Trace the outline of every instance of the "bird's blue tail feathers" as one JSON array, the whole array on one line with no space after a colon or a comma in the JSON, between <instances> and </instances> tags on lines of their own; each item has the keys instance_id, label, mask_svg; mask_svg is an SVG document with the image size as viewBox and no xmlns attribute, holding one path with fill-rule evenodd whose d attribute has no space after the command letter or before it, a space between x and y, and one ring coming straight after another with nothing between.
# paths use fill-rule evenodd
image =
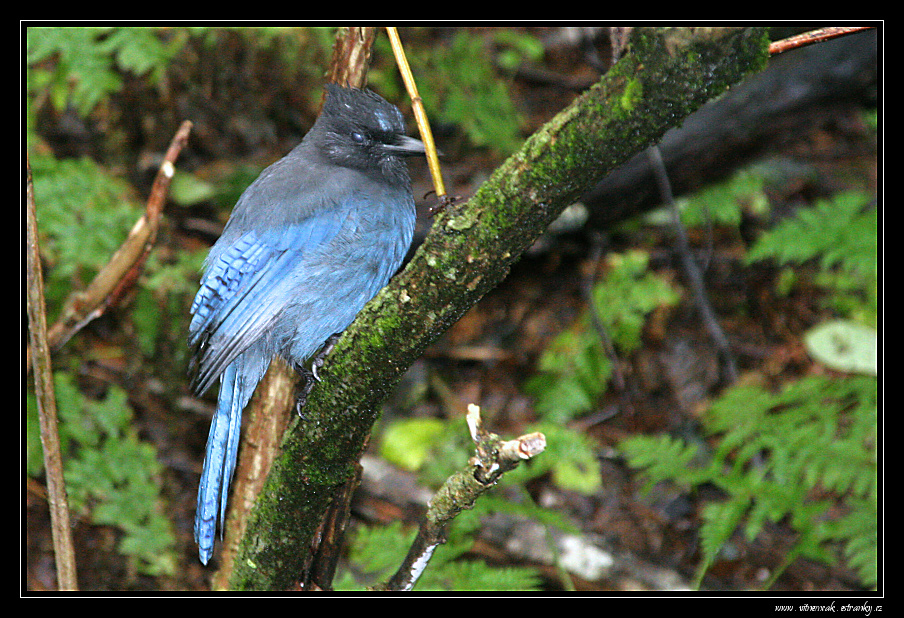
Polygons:
<instances>
[{"instance_id":1,"label":"bird's blue tail feathers","mask_svg":"<svg viewBox=\"0 0 904 618\"><path fill-rule=\"evenodd\" d=\"M221 377L221 383L216 410L211 425L199 488L194 533L199 549L200 560L206 565L213 552L218 520L224 523L229 487L235 467L239 442L242 410L250 398L254 387L248 389L242 378L241 365L244 358L240 357L226 368Z\"/></svg>"}]
</instances>

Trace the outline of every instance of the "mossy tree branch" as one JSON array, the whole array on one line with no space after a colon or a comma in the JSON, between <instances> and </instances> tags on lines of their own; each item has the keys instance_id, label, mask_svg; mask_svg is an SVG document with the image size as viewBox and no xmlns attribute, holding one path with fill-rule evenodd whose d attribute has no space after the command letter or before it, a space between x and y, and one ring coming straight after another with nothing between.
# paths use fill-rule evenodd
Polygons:
<instances>
[{"instance_id":1,"label":"mossy tree branch","mask_svg":"<svg viewBox=\"0 0 904 618\"><path fill-rule=\"evenodd\" d=\"M256 502L237 554L229 582L232 589L288 590L298 583L310 543L334 491L346 482L364 448L382 401L421 353L491 289L504 279L511 267L562 210L605 175L658 140L683 118L748 74L765 66L769 41L761 29L719 28L637 28L632 32L629 52L599 81L526 141L520 151L504 162L470 200L438 214L429 235L406 268L364 309L340 340L321 372L323 380L310 395L303 420L294 419L285 435L281 451Z\"/></svg>"}]
</instances>

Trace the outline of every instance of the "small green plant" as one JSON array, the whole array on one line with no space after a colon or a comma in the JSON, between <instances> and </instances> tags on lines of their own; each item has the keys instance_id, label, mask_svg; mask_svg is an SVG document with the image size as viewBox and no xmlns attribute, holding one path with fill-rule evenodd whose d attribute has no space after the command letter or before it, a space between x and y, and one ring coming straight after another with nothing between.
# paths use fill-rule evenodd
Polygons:
<instances>
[{"instance_id":1,"label":"small green plant","mask_svg":"<svg viewBox=\"0 0 904 618\"><path fill-rule=\"evenodd\" d=\"M100 103L121 89L123 82L119 70L147 76L151 83L157 83L171 60L186 42L186 31L179 29L171 30L165 35L157 28L89 27L29 27L26 34L26 60L29 67L28 83L30 96L34 99L46 97L57 110L63 110L71 103L80 115L87 116Z\"/></svg>"},{"instance_id":2,"label":"small green plant","mask_svg":"<svg viewBox=\"0 0 904 618\"><path fill-rule=\"evenodd\" d=\"M55 374L55 387L60 419L60 436L64 462L64 475L72 511L96 525L115 526L124 532L118 550L133 562L138 571L149 575L174 574L176 559L174 551L175 541L170 521L165 517L161 496L161 468L152 445L140 440L131 425L132 415L125 392L112 385L103 400L91 400L82 394L69 374L61 372ZM44 470L34 395L29 392L28 401L27 444L27 469L30 476L37 476Z\"/></svg>"},{"instance_id":3,"label":"small green plant","mask_svg":"<svg viewBox=\"0 0 904 618\"><path fill-rule=\"evenodd\" d=\"M658 482L671 482L690 491L706 483L722 489L727 499L703 505L700 535L703 558L697 573L698 583L740 526L747 540L754 540L767 523L785 522L798 534L796 543L767 583L768 588L796 557L802 556L831 563L837 558L835 542L843 545L842 553L867 587L876 585L878 479L877 474L877 381L870 377L856 376L840 379L815 375L790 383L776 393L758 385L738 385L725 392L700 419L712 449L671 436L633 436L619 445L632 467L641 470L647 488ZM834 515L840 508L845 516Z\"/></svg>"},{"instance_id":4,"label":"small green plant","mask_svg":"<svg viewBox=\"0 0 904 618\"><path fill-rule=\"evenodd\" d=\"M541 581L536 569L521 567L493 567L480 560L466 559L462 556L472 549L481 513L472 511L460 513L451 529L446 542L437 548L429 565L414 588L419 591L524 591L539 590ZM395 571L401 563L416 533L415 529L405 529L399 521L383 526L362 526L356 529L350 547L350 559L364 580L372 584L387 580ZM335 582L337 590L359 590L364 587L352 577L350 572L345 572Z\"/></svg>"},{"instance_id":5,"label":"small green plant","mask_svg":"<svg viewBox=\"0 0 904 618\"><path fill-rule=\"evenodd\" d=\"M562 424L590 412L604 392L611 377L612 366L599 331L593 324L597 319L615 350L628 355L639 347L644 326L650 313L658 308L673 305L678 301L679 295L673 284L663 277L648 270L649 256L645 251L636 250L607 256L608 273L592 288L593 306L581 315L573 326L559 334L540 358L539 367L540 372L526 383L525 389L536 398L535 407L542 419L555 424Z\"/></svg>"},{"instance_id":6,"label":"small green plant","mask_svg":"<svg viewBox=\"0 0 904 618\"><path fill-rule=\"evenodd\" d=\"M460 127L473 146L492 148L504 157L515 151L523 141L520 134L522 120L508 93L505 81L497 76L483 39L463 30L455 34L448 46L436 47L422 57L412 58L414 72L425 81L420 90L427 111L433 121L449 123ZM509 44L506 52L510 55L524 49L524 38L520 37L517 45Z\"/></svg>"},{"instance_id":7,"label":"small green plant","mask_svg":"<svg viewBox=\"0 0 904 618\"><path fill-rule=\"evenodd\" d=\"M741 222L742 215L761 216L769 210L769 204L766 190L775 174L767 165L752 165L736 172L723 181L704 187L691 194L677 197L675 205L678 209L683 225L690 228L697 227L724 226L737 228ZM670 210L671 206L663 206L620 225L627 229L633 229L641 225L673 226L673 216Z\"/></svg>"},{"instance_id":8,"label":"small green plant","mask_svg":"<svg viewBox=\"0 0 904 618\"><path fill-rule=\"evenodd\" d=\"M803 208L762 235L751 248L746 258L748 263L773 261L781 265L799 265L809 262L814 262L820 271L815 280L830 293L826 302L839 313L875 328L878 321L878 210L872 202L871 196L859 191L849 191L816 202L815 206Z\"/></svg>"},{"instance_id":9,"label":"small green plant","mask_svg":"<svg viewBox=\"0 0 904 618\"><path fill-rule=\"evenodd\" d=\"M766 177L760 169L753 167L738 171L727 180L707 187L680 201L682 222L687 226L716 225L738 226L745 211L753 215L763 214L768 208L768 199L765 192Z\"/></svg>"},{"instance_id":10,"label":"small green plant","mask_svg":"<svg viewBox=\"0 0 904 618\"><path fill-rule=\"evenodd\" d=\"M878 212L869 196L859 191L838 193L831 199L818 200L813 206L799 209L795 214L762 235L746 255L749 263L771 258L783 264L789 263L798 264L811 260L817 260L824 271L836 267L849 273L868 275L877 273L877 244Z\"/></svg>"}]
</instances>

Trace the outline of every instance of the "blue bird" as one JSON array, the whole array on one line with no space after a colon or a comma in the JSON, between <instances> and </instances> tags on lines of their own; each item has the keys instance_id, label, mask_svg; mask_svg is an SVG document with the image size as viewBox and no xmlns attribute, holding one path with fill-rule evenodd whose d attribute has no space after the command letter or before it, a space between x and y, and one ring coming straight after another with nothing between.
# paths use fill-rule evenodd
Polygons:
<instances>
[{"instance_id":1,"label":"blue bird","mask_svg":"<svg viewBox=\"0 0 904 618\"><path fill-rule=\"evenodd\" d=\"M330 84L320 116L297 147L266 169L241 195L221 236L209 252L199 290L192 304L189 343L194 349L191 369L193 390L200 395L220 378L219 397L210 430L199 488L194 533L202 563L207 564L213 552L218 519L224 523L230 482L235 468L242 412L275 355L283 358L307 379L299 397L299 411L317 376L316 369L336 338L399 268L410 245L415 222L415 209L405 157L424 154L423 142L405 135L404 119L398 109L373 92ZM310 370L303 366L319 351Z\"/></svg>"}]
</instances>

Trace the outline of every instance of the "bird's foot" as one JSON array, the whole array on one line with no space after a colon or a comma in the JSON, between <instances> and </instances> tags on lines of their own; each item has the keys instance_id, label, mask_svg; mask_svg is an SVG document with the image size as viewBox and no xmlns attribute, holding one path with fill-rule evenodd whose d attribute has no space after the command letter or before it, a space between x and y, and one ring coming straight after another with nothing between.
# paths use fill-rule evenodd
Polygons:
<instances>
[{"instance_id":1,"label":"bird's foot","mask_svg":"<svg viewBox=\"0 0 904 618\"><path fill-rule=\"evenodd\" d=\"M299 374L303 381L296 398L296 411L300 418L304 419L303 410L308 396L316 383L321 381L318 371L324 364L326 357L334 347L339 338L342 333L335 333L329 337L321 348L312 359L310 369L300 364L295 364L295 369Z\"/></svg>"}]
</instances>

